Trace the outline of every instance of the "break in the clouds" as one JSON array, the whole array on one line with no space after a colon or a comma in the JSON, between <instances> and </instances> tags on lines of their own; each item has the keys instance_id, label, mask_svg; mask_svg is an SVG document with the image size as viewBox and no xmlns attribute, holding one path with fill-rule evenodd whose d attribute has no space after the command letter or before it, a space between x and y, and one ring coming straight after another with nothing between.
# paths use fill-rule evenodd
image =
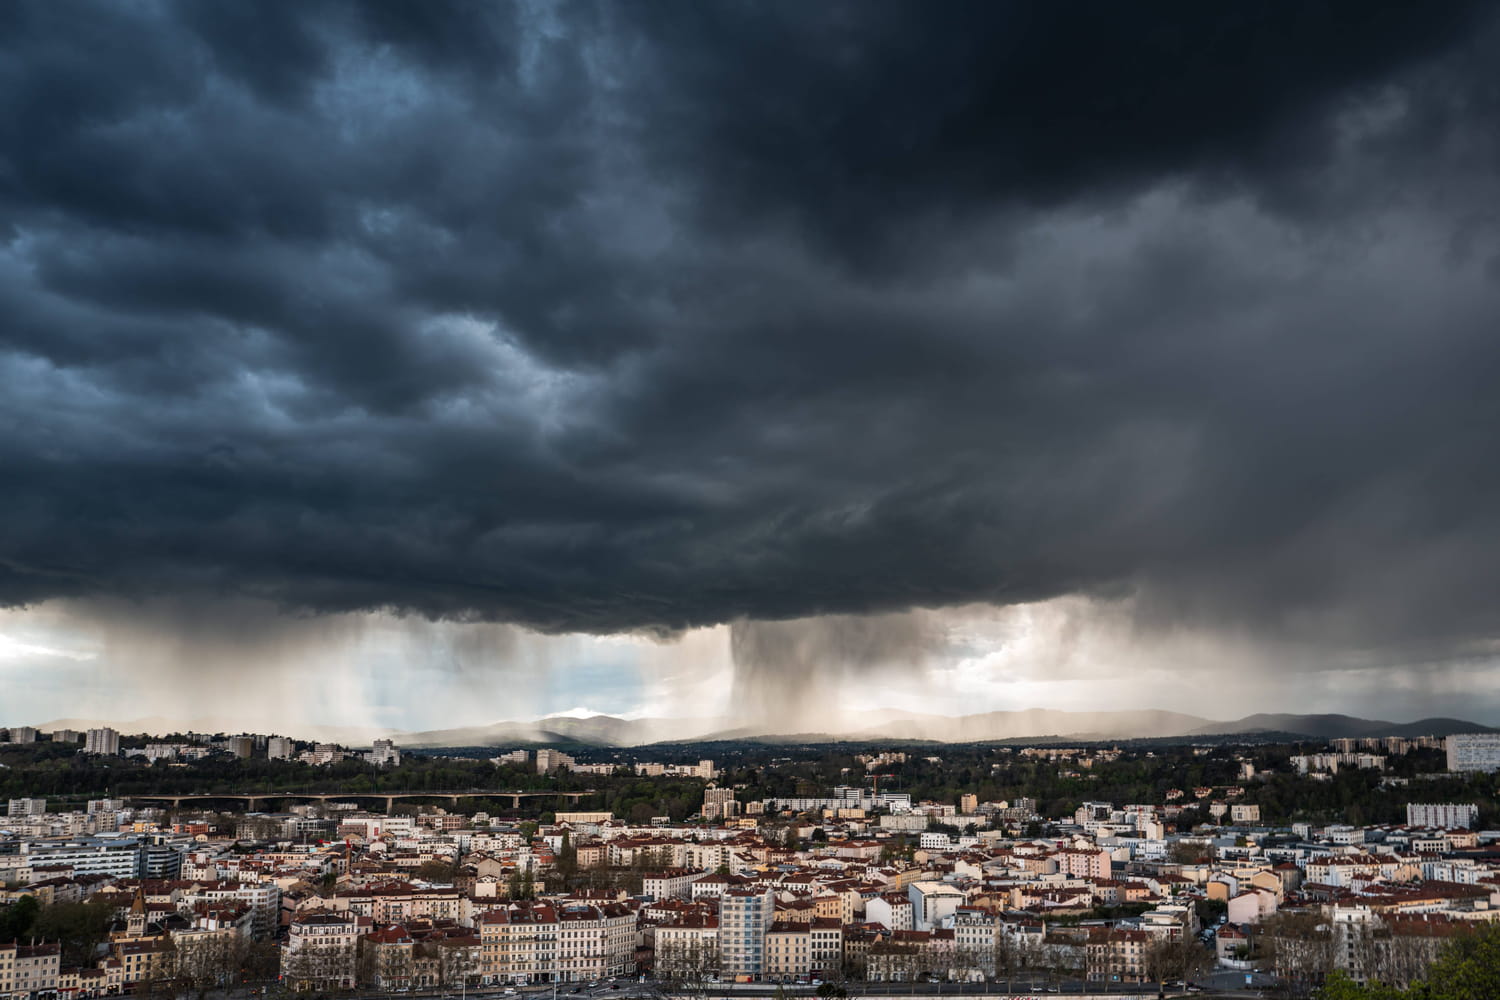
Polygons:
<instances>
[{"instance_id":1,"label":"break in the clouds","mask_svg":"<svg viewBox=\"0 0 1500 1000\"><path fill-rule=\"evenodd\" d=\"M542 632L661 635L739 620L735 649L777 662L741 676L785 676L813 644L755 622L1077 599L1127 604L1135 632L1189 630L1299 649L1299 666L1383 669L1486 655L1499 631L1500 262L1495 9L1477 4L662 3L79 3L0 5L0 602L264 601L304 617L368 611L511 624Z\"/></svg>"}]
</instances>

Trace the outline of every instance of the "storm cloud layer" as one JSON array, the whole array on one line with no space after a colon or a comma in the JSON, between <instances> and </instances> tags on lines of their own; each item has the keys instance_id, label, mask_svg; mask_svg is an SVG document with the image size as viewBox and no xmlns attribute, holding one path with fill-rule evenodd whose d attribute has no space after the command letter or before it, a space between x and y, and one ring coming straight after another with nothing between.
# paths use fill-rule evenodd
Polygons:
<instances>
[{"instance_id":1,"label":"storm cloud layer","mask_svg":"<svg viewBox=\"0 0 1500 1000\"><path fill-rule=\"evenodd\" d=\"M1128 594L1142 626L1244 630L1399 661L1474 655L1500 636L1500 267L1495 8L1473 4L531 3L79 3L0 4L0 604L67 598L250 598L307 614L383 609L565 632L673 631L714 623ZM740 645L787 638L740 625Z\"/></svg>"}]
</instances>

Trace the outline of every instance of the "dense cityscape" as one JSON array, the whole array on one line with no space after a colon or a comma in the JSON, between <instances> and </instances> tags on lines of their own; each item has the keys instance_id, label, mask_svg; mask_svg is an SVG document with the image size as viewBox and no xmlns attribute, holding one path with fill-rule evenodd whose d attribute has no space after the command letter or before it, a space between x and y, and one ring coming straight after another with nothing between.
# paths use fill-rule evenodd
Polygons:
<instances>
[{"instance_id":1,"label":"dense cityscape","mask_svg":"<svg viewBox=\"0 0 1500 1000\"><path fill-rule=\"evenodd\" d=\"M1500 0L928 0L0 0L0 1000L1089 1000L1500 1000Z\"/></svg>"},{"instance_id":2,"label":"dense cityscape","mask_svg":"<svg viewBox=\"0 0 1500 1000\"><path fill-rule=\"evenodd\" d=\"M1301 996L1336 981L1406 987L1424 980L1451 944L1500 915L1500 734L1339 738L1318 744L1112 745L717 745L723 759L693 758L697 746L419 749L404 753L388 739L362 750L262 734L135 734L12 727L0 751L9 798L0 847L0 996L42 998L253 992L603 990L618 988L698 995L768 984L835 995L894 988L1104 991L1253 989Z\"/></svg>"}]
</instances>

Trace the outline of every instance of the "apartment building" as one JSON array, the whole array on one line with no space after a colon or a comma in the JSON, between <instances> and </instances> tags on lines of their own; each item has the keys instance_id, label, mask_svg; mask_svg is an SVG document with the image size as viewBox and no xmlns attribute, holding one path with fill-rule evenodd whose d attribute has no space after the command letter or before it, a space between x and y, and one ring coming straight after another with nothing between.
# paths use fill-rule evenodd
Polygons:
<instances>
[{"instance_id":1,"label":"apartment building","mask_svg":"<svg viewBox=\"0 0 1500 1000\"><path fill-rule=\"evenodd\" d=\"M1443 829L1473 829L1478 817L1478 805L1449 803L1433 804L1408 803L1407 808L1407 826Z\"/></svg>"},{"instance_id":2,"label":"apartment building","mask_svg":"<svg viewBox=\"0 0 1500 1000\"><path fill-rule=\"evenodd\" d=\"M708 787L704 793L704 801L702 809L703 816L710 821L735 816L737 812L734 789L730 788Z\"/></svg>"},{"instance_id":3,"label":"apartment building","mask_svg":"<svg viewBox=\"0 0 1500 1000\"><path fill-rule=\"evenodd\" d=\"M0 996L25 996L54 991L58 988L61 948L58 943L23 944L16 942L0 942Z\"/></svg>"},{"instance_id":4,"label":"apartment building","mask_svg":"<svg viewBox=\"0 0 1500 1000\"><path fill-rule=\"evenodd\" d=\"M1090 930L1086 947L1087 961L1087 978L1092 981L1142 982L1145 978L1147 955L1153 943L1153 936L1145 931L1096 928Z\"/></svg>"},{"instance_id":5,"label":"apartment building","mask_svg":"<svg viewBox=\"0 0 1500 1000\"><path fill-rule=\"evenodd\" d=\"M685 898L691 895L693 882L704 875L704 871L687 868L676 868L644 874L642 891L644 895L654 900L673 898Z\"/></svg>"},{"instance_id":6,"label":"apartment building","mask_svg":"<svg viewBox=\"0 0 1500 1000\"><path fill-rule=\"evenodd\" d=\"M1448 736L1446 741L1447 765L1449 771L1500 771L1500 733L1484 733L1480 734L1457 734Z\"/></svg>"},{"instance_id":7,"label":"apartment building","mask_svg":"<svg viewBox=\"0 0 1500 1000\"><path fill-rule=\"evenodd\" d=\"M917 881L908 886L908 897L911 902L912 919L917 930L931 930L952 917L958 908L968 902L963 892L946 883L934 881Z\"/></svg>"},{"instance_id":8,"label":"apartment building","mask_svg":"<svg viewBox=\"0 0 1500 1000\"><path fill-rule=\"evenodd\" d=\"M716 916L690 915L659 925L655 931L655 973L658 978L670 982L702 982L711 976L717 977L720 971L719 938L719 922Z\"/></svg>"},{"instance_id":9,"label":"apartment building","mask_svg":"<svg viewBox=\"0 0 1500 1000\"><path fill-rule=\"evenodd\" d=\"M909 896L894 892L881 894L866 901L865 914L868 921L881 924L891 931L907 931L916 929L913 902Z\"/></svg>"},{"instance_id":10,"label":"apartment building","mask_svg":"<svg viewBox=\"0 0 1500 1000\"><path fill-rule=\"evenodd\" d=\"M507 907L488 911L481 915L478 926L481 944L481 972L486 983L540 983L553 981L558 945L559 922L557 913L551 906L537 903L514 903Z\"/></svg>"},{"instance_id":11,"label":"apartment building","mask_svg":"<svg viewBox=\"0 0 1500 1000\"><path fill-rule=\"evenodd\" d=\"M557 750L541 749L536 752L536 773L544 774L571 769L576 761L572 756Z\"/></svg>"},{"instance_id":12,"label":"apartment building","mask_svg":"<svg viewBox=\"0 0 1500 1000\"><path fill-rule=\"evenodd\" d=\"M766 934L772 924L775 910L775 893L770 889L730 889L720 897L719 944L721 967L724 976L758 981L764 974Z\"/></svg>"},{"instance_id":13,"label":"apartment building","mask_svg":"<svg viewBox=\"0 0 1500 1000\"><path fill-rule=\"evenodd\" d=\"M826 979L839 973L843 962L843 923L839 918L823 917L815 917L809 927L809 937L811 968L812 973Z\"/></svg>"},{"instance_id":14,"label":"apartment building","mask_svg":"<svg viewBox=\"0 0 1500 1000\"><path fill-rule=\"evenodd\" d=\"M772 924L767 931L765 943L764 978L773 981L788 981L811 976L811 929L809 924L781 921Z\"/></svg>"},{"instance_id":15,"label":"apartment building","mask_svg":"<svg viewBox=\"0 0 1500 1000\"><path fill-rule=\"evenodd\" d=\"M369 919L349 913L308 913L297 916L290 925L281 958L283 980L292 988L322 990L351 988L355 985L358 965L358 944L360 936L373 925Z\"/></svg>"},{"instance_id":16,"label":"apartment building","mask_svg":"<svg viewBox=\"0 0 1500 1000\"><path fill-rule=\"evenodd\" d=\"M105 875L127 878L139 876L142 855L140 842L132 838L108 838L102 837L71 840L37 840L20 843L20 853L31 867L44 866L68 866L75 875Z\"/></svg>"},{"instance_id":17,"label":"apartment building","mask_svg":"<svg viewBox=\"0 0 1500 1000\"><path fill-rule=\"evenodd\" d=\"M1260 806L1256 804L1233 804L1230 808L1231 823L1237 824L1256 823L1260 822Z\"/></svg>"},{"instance_id":18,"label":"apartment building","mask_svg":"<svg viewBox=\"0 0 1500 1000\"><path fill-rule=\"evenodd\" d=\"M558 913L556 964L558 980L564 982L592 981L627 974L633 967L636 918L632 909L618 903L599 905L564 905Z\"/></svg>"}]
</instances>

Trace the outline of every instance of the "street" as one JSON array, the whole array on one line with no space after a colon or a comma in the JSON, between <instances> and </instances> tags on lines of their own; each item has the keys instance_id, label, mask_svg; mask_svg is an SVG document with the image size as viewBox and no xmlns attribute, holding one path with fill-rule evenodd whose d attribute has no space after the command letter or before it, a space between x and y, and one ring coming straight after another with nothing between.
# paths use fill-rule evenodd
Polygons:
<instances>
[{"instance_id":1,"label":"street","mask_svg":"<svg viewBox=\"0 0 1500 1000\"><path fill-rule=\"evenodd\" d=\"M596 987L575 983L480 987L463 991L439 988L402 991L341 992L329 995L360 1000L460 1000L466 998L489 1000L558 998L581 997L591 1000L683 997L692 1000L730 1000L734 997L815 997L818 989L810 984L750 983L746 984L704 983L701 988L669 988L664 984L630 977L605 982ZM865 996L918 997L973 995L1005 997L1098 996L1156 998L1155 984L1108 983L1018 978L1011 982L963 983L941 983L877 982L840 984L850 1000ZM1195 983L1203 989L1190 991L1180 987L1166 989L1167 997L1252 997L1274 984L1273 976L1253 974L1253 983L1247 987L1244 973L1223 972L1201 978Z\"/></svg>"}]
</instances>

